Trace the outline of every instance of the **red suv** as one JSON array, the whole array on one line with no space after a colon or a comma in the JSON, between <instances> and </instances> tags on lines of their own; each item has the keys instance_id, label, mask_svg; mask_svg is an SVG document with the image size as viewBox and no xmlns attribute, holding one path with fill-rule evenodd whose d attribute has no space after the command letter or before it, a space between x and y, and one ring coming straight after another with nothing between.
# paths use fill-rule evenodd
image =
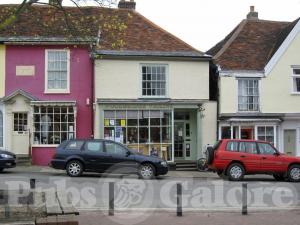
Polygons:
<instances>
[{"instance_id":1,"label":"red suv","mask_svg":"<svg viewBox=\"0 0 300 225\"><path fill-rule=\"evenodd\" d=\"M208 147L206 156L209 168L216 172L221 177L228 177L229 180L238 181L243 179L244 175L251 174L272 174L276 180L281 181L287 179L292 182L300 182L300 158L286 155L281 153L271 144L267 142L252 140L238 140L224 139L219 141L212 147Z\"/></svg>"}]
</instances>

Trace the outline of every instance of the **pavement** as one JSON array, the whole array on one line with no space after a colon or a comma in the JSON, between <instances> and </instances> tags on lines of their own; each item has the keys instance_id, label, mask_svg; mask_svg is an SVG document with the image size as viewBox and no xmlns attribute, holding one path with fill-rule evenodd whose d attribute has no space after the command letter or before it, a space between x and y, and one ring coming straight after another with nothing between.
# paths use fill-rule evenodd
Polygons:
<instances>
[{"instance_id":1,"label":"pavement","mask_svg":"<svg viewBox=\"0 0 300 225\"><path fill-rule=\"evenodd\" d=\"M250 213L244 216L239 213L184 213L182 217L177 217L175 213L169 213L157 212L152 214L142 215L137 214L133 213L129 214L125 213L119 213L114 216L109 216L102 214L98 212L90 212L82 213L78 218L79 224L86 225L136 225L134 224L143 225L294 225L299 224L300 218L300 211L284 211L282 212L256 213Z\"/></svg>"}]
</instances>

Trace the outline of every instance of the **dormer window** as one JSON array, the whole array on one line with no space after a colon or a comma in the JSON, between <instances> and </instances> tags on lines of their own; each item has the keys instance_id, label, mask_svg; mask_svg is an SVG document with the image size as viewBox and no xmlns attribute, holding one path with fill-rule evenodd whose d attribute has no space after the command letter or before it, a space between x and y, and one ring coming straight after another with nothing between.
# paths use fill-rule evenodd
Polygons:
<instances>
[{"instance_id":1,"label":"dormer window","mask_svg":"<svg viewBox=\"0 0 300 225\"><path fill-rule=\"evenodd\" d=\"M292 80L293 82L292 92L295 93L300 94L300 67L296 68L293 68Z\"/></svg>"},{"instance_id":2,"label":"dormer window","mask_svg":"<svg viewBox=\"0 0 300 225\"><path fill-rule=\"evenodd\" d=\"M247 111L245 112L254 111L259 111L259 80L257 79L238 79L238 111Z\"/></svg>"}]
</instances>

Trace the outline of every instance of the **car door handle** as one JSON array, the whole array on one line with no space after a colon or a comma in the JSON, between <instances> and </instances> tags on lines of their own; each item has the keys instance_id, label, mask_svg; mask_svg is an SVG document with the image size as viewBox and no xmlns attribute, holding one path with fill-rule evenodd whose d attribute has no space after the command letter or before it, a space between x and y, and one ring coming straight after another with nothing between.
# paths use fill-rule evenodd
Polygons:
<instances>
[{"instance_id":1,"label":"car door handle","mask_svg":"<svg viewBox=\"0 0 300 225\"><path fill-rule=\"evenodd\" d=\"M267 159L267 157L262 157L263 160Z\"/></svg>"},{"instance_id":2,"label":"car door handle","mask_svg":"<svg viewBox=\"0 0 300 225\"><path fill-rule=\"evenodd\" d=\"M246 158L246 156L244 155L239 156L242 158Z\"/></svg>"}]
</instances>

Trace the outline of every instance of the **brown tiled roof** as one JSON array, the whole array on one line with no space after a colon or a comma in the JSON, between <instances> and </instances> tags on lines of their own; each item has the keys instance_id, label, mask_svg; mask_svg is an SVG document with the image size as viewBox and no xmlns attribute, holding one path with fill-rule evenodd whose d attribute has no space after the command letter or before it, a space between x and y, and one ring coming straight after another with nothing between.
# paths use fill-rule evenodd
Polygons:
<instances>
[{"instance_id":1,"label":"brown tiled roof","mask_svg":"<svg viewBox=\"0 0 300 225\"><path fill-rule=\"evenodd\" d=\"M105 50L141 51L170 52L185 52L194 53L202 55L203 53L197 50L153 23L134 10L124 9L117 9L97 7L80 7L80 9L76 7L64 7L66 13L75 19L68 20L70 26L74 30L73 35L78 38L82 38L86 37L86 30L90 29L89 36L97 37L100 26L101 34L100 49ZM70 38L70 36L63 13L56 10L52 7L39 5L33 5L25 10L19 17L17 21L0 31L0 38L5 38L32 37L36 39L51 38ZM19 5L0 5L0 25L4 20L8 14L14 11Z\"/></svg>"},{"instance_id":2,"label":"brown tiled roof","mask_svg":"<svg viewBox=\"0 0 300 225\"><path fill-rule=\"evenodd\" d=\"M276 52L298 21L299 19L291 23L289 22L283 22L260 20L243 20L227 37L212 48L206 52L213 56L216 64L220 65L223 70L255 70L262 71L265 66Z\"/></svg>"}]
</instances>

